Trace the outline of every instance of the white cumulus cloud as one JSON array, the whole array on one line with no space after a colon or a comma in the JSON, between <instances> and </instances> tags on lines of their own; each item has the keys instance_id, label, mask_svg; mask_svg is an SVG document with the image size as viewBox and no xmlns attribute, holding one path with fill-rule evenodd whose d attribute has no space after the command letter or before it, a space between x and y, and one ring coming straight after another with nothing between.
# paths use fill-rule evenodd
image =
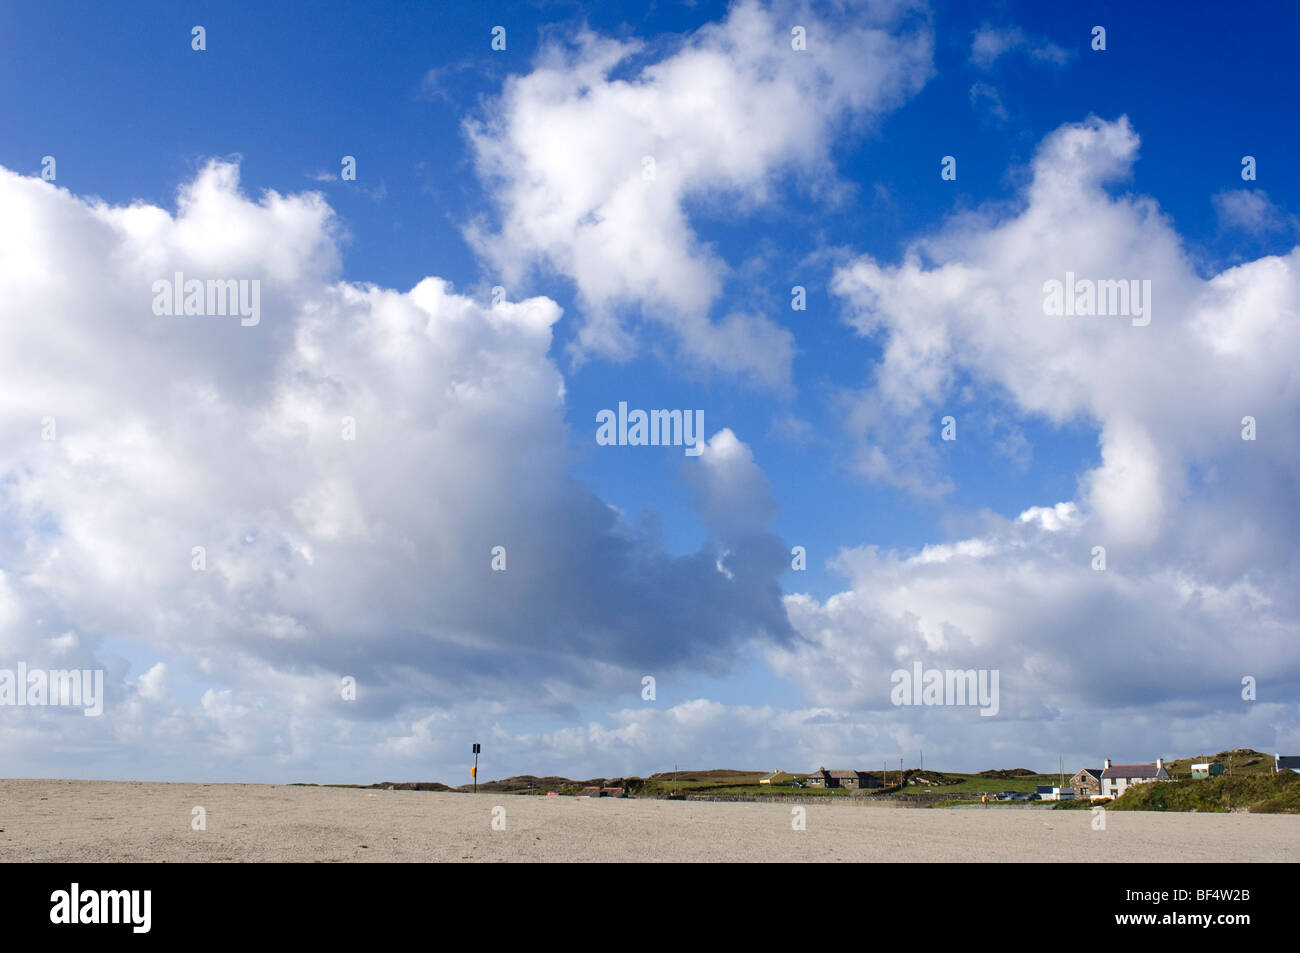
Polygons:
<instances>
[{"instance_id":1,"label":"white cumulus cloud","mask_svg":"<svg viewBox=\"0 0 1300 953\"><path fill-rule=\"evenodd\" d=\"M776 387L787 385L794 351L791 334L763 315L726 309L715 319L729 267L696 233L687 208L750 208L771 199L779 176L793 171L811 183L829 178L833 132L869 121L920 88L931 71L931 35L904 4L853 4L834 15L819 16L799 4L740 0L723 20L688 34L673 51L661 54L636 41L607 39L584 29L571 44L547 42L529 74L512 77L481 120L467 124L479 174L493 192L500 223L478 223L468 234L508 287L519 284L533 267L553 269L574 281L584 318L575 351L625 359L636 352L638 318L657 334L667 333L688 360ZM793 49L794 27L805 30L806 50Z\"/></svg>"}]
</instances>

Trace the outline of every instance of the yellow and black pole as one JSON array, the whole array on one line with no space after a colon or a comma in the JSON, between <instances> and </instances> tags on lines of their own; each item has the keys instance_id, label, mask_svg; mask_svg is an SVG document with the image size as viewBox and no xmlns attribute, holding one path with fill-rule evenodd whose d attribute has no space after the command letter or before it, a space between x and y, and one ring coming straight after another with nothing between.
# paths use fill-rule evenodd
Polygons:
<instances>
[{"instance_id":1,"label":"yellow and black pole","mask_svg":"<svg viewBox=\"0 0 1300 953\"><path fill-rule=\"evenodd\" d=\"M475 763L471 773L473 779L473 793L476 793L477 789L477 770L478 756L482 746L478 743L473 743L473 753L475 757Z\"/></svg>"}]
</instances>

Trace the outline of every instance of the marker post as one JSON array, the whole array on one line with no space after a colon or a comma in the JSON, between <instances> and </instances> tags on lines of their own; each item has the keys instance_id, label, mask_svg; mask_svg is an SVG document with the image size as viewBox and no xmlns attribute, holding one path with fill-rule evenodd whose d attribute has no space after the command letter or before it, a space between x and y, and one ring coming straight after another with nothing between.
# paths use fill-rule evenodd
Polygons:
<instances>
[{"instance_id":1,"label":"marker post","mask_svg":"<svg viewBox=\"0 0 1300 953\"><path fill-rule=\"evenodd\" d=\"M476 793L477 789L477 772L478 756L481 750L481 746L480 743L473 743L473 753L475 757L475 763L472 770L473 786L473 793Z\"/></svg>"}]
</instances>

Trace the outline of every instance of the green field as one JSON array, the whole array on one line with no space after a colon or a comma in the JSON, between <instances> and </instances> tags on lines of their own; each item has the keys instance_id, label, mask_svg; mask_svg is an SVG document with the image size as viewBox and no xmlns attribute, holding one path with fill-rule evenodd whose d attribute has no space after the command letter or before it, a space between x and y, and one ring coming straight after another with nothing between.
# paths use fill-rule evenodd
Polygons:
<instances>
[{"instance_id":1,"label":"green field","mask_svg":"<svg viewBox=\"0 0 1300 953\"><path fill-rule=\"evenodd\" d=\"M678 796L693 795L776 797L792 795L807 796L849 796L851 792L844 790L801 787L793 787L791 782L803 775L780 773L772 784L760 785L759 780L771 773L727 770L709 770L705 771L681 771L676 773L668 772L654 775L644 781L639 793L652 797L670 797L675 790Z\"/></svg>"},{"instance_id":2,"label":"green field","mask_svg":"<svg viewBox=\"0 0 1300 953\"><path fill-rule=\"evenodd\" d=\"M861 794L849 790L812 787L793 787L791 782L804 776L795 774L780 774L771 785L758 785L765 772L722 771L682 771L677 774L676 790L679 795L733 795L778 797L785 795L841 797L851 796L889 797L896 793L919 794L923 793L952 794L958 799L1000 792L1033 793L1038 785L1059 784L1059 775L1029 774L1007 777L972 774L909 770L903 773L905 784L899 788L899 773L895 771L884 772L885 784L879 789L866 791ZM646 796L666 797L675 789L672 773L655 775L643 782L638 792ZM879 779L881 772L873 772Z\"/></svg>"},{"instance_id":3,"label":"green field","mask_svg":"<svg viewBox=\"0 0 1300 953\"><path fill-rule=\"evenodd\" d=\"M952 783L927 785L917 784L909 784L906 790L910 792L929 790L945 794L973 794L978 795L1007 791L1019 793L1033 793L1039 785L1060 785L1059 775L1032 775L1010 778L998 778L972 774L952 774L944 775Z\"/></svg>"}]
</instances>

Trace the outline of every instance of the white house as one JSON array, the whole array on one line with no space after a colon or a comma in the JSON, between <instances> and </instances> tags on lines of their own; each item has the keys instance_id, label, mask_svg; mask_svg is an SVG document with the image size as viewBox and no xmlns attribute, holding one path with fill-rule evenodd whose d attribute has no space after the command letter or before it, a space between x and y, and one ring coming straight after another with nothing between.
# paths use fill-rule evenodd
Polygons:
<instances>
[{"instance_id":1,"label":"white house","mask_svg":"<svg viewBox=\"0 0 1300 953\"><path fill-rule=\"evenodd\" d=\"M1101 778L1101 796L1115 798L1121 796L1128 787L1134 784L1156 781L1169 781L1170 777L1161 758L1157 758L1156 762L1152 764L1113 765L1110 759L1105 760Z\"/></svg>"},{"instance_id":2,"label":"white house","mask_svg":"<svg viewBox=\"0 0 1300 953\"><path fill-rule=\"evenodd\" d=\"M1074 799L1075 795L1075 790L1071 787L1064 787L1045 785L1040 785L1036 787L1036 793L1039 800L1049 801L1066 800Z\"/></svg>"},{"instance_id":3,"label":"white house","mask_svg":"<svg viewBox=\"0 0 1300 953\"><path fill-rule=\"evenodd\" d=\"M1279 754L1275 754L1275 773L1281 773L1285 771L1290 771L1300 773L1300 756L1282 756Z\"/></svg>"}]
</instances>

